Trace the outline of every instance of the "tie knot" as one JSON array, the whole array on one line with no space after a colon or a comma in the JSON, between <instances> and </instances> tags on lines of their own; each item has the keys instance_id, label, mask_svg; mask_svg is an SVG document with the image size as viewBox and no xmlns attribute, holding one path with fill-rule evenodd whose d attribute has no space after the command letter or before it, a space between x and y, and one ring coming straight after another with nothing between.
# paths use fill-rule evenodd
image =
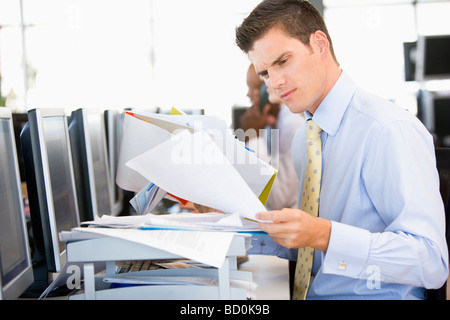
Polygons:
<instances>
[{"instance_id":1,"label":"tie knot","mask_svg":"<svg viewBox=\"0 0 450 320\"><path fill-rule=\"evenodd\" d=\"M307 138L314 139L320 137L322 130L314 121L310 119L310 120L307 121Z\"/></svg>"}]
</instances>

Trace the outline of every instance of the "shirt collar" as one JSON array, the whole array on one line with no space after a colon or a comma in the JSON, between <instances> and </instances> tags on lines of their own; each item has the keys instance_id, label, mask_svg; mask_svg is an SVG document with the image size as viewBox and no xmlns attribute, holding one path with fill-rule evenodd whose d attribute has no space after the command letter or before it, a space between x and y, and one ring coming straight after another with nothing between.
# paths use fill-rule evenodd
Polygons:
<instances>
[{"instance_id":1,"label":"shirt collar","mask_svg":"<svg viewBox=\"0 0 450 320\"><path fill-rule=\"evenodd\" d=\"M356 87L352 79L343 70L340 76L334 86L321 103L313 115L309 111L305 111L305 116L306 120L312 119L319 127L329 135L334 136L337 132L345 112L353 96Z\"/></svg>"}]
</instances>

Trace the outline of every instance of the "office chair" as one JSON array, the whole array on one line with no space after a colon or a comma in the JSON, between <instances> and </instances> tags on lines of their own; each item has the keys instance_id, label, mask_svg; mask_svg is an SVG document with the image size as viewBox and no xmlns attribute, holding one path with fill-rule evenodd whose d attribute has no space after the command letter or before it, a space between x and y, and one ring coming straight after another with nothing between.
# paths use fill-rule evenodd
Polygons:
<instances>
[{"instance_id":1,"label":"office chair","mask_svg":"<svg viewBox=\"0 0 450 320\"><path fill-rule=\"evenodd\" d=\"M443 201L445 210L446 222L446 234L447 244L450 244L450 224L449 220L450 212L450 148L436 148L436 159L440 182L440 191ZM447 281L440 289L432 290L427 290L427 299L432 300L447 300L446 288L448 284L447 285Z\"/></svg>"}]
</instances>

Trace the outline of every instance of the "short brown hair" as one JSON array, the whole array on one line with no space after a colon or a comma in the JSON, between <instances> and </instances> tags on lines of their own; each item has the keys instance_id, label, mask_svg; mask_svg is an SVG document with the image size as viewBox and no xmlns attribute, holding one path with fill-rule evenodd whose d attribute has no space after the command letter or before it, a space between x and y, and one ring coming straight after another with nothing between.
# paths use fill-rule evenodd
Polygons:
<instances>
[{"instance_id":1,"label":"short brown hair","mask_svg":"<svg viewBox=\"0 0 450 320\"><path fill-rule=\"evenodd\" d=\"M322 15L309 1L295 0L264 0L256 7L236 30L236 43L243 52L247 53L252 49L255 42L263 36L271 29L275 27L279 27L289 35L300 40L303 44L310 46L310 35L319 30L325 33L330 44L330 51L337 62L331 40Z\"/></svg>"}]
</instances>

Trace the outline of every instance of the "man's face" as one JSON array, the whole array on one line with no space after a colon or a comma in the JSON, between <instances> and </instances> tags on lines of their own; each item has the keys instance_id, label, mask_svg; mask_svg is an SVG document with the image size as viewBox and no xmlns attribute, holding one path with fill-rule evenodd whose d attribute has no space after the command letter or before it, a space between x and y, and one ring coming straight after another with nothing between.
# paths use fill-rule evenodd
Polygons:
<instances>
[{"instance_id":1,"label":"man's face","mask_svg":"<svg viewBox=\"0 0 450 320\"><path fill-rule=\"evenodd\" d=\"M313 114L325 96L324 84L326 72L325 65L319 52L319 44L314 41L314 35L311 36L311 47L308 47L299 40L288 35L279 28L272 28L262 37L255 42L251 51L249 51L249 56L255 67L257 74L261 76L266 83L267 87L271 87L293 113L300 113L308 109Z\"/></svg>"},{"instance_id":2,"label":"man's face","mask_svg":"<svg viewBox=\"0 0 450 320\"><path fill-rule=\"evenodd\" d=\"M261 86L263 82L256 73L254 67L251 65L248 70L247 75L247 84L248 88L247 97L249 97L250 101L251 101L252 105L258 105L259 107L260 96L259 98Z\"/></svg>"}]
</instances>

